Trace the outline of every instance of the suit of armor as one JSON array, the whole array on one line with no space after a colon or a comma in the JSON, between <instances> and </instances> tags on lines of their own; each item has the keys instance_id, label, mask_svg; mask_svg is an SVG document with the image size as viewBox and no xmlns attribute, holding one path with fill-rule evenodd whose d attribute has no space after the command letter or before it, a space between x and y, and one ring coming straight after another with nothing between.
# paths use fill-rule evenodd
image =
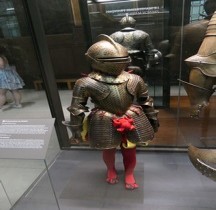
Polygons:
<instances>
[{"instance_id":1,"label":"suit of armor","mask_svg":"<svg viewBox=\"0 0 216 210\"><path fill-rule=\"evenodd\" d=\"M154 131L158 129L157 111L154 110L153 104L153 100L149 97L147 88L142 78L137 75L124 71L130 61L127 50L123 46L113 41L109 36L103 35L99 35L99 40L88 49L86 55L91 64L93 71L85 77L77 80L74 87L71 105L68 109L71 115L69 126L73 134L73 138L78 141L81 140L81 135L85 113L89 110L86 106L89 97L95 105L88 116L88 140L91 147L103 150L103 158L107 168L107 177L106 181L111 184L118 183L117 173L115 169L115 153L116 147L120 146L122 152L125 169L125 185L127 189L134 189L138 187L133 176L133 171L136 164L135 147L128 149L128 143L142 144L154 138ZM133 103L136 98L137 104Z\"/></svg>"},{"instance_id":2,"label":"suit of armor","mask_svg":"<svg viewBox=\"0 0 216 210\"><path fill-rule=\"evenodd\" d=\"M198 118L200 113L202 109L208 106L209 100L211 96L215 91L214 85L216 84L216 51L215 53L216 45L216 11L212 17L208 24L208 25L204 39L197 53L190 57L185 60L187 64L190 68L189 82L187 82L180 80L183 83L190 100L192 107L191 117Z\"/></svg>"},{"instance_id":3,"label":"suit of armor","mask_svg":"<svg viewBox=\"0 0 216 210\"><path fill-rule=\"evenodd\" d=\"M113 38L113 40L119 43L125 47L127 48L129 54L137 53L141 51L149 52L154 49L152 42L150 38L149 34L141 30L137 30L131 27L126 27L121 30L110 35L111 38Z\"/></svg>"},{"instance_id":4,"label":"suit of armor","mask_svg":"<svg viewBox=\"0 0 216 210\"><path fill-rule=\"evenodd\" d=\"M132 61L129 68L130 70L134 70L134 72L142 77L144 76L146 70L148 70L152 64L157 64L161 57L162 56L160 52L154 48L150 37L149 34L141 30L138 30L133 27L135 24L135 19L127 15L125 16L127 17L123 17L120 22L120 24L126 27L122 29L110 35L110 36L113 40L127 48L129 54L132 60Z\"/></svg>"},{"instance_id":5,"label":"suit of armor","mask_svg":"<svg viewBox=\"0 0 216 210\"><path fill-rule=\"evenodd\" d=\"M184 85L186 91L188 95L192 108L191 117L195 118L199 118L200 112L209 104L209 100L211 96L215 91L216 79L216 24L216 14L215 10L216 6L216 0L206 0L204 4L205 11L210 19L207 25L207 29L205 31L205 36L196 54L186 59L186 63L190 68L190 73L188 82L180 80ZM192 145L189 145L188 150L188 154L191 162L197 170L207 177L216 182L216 149L201 149L196 147ZM191 29L196 31L198 27ZM196 35L196 33L192 33ZM206 19L205 22L206 25Z\"/></svg>"},{"instance_id":6,"label":"suit of armor","mask_svg":"<svg viewBox=\"0 0 216 210\"><path fill-rule=\"evenodd\" d=\"M86 77L82 78L77 81L73 92L72 105L68 108L71 113L71 122L77 121L77 126L82 125L83 117L80 117L81 113L86 110L85 106L89 97L91 98L95 106L88 118L88 122L89 128L88 137L90 145L94 148L101 149L105 149L116 148L121 142L121 135L112 125L114 120L112 119L128 117L133 119L135 128L133 131L127 133L127 136L130 141L134 143L144 143L152 139L154 135L154 132L152 127L144 112L145 112L150 119L152 114L154 113L152 106L153 104L152 100L148 95L147 89L142 79L138 76L134 74L130 74L124 71L117 77L109 77L101 73L92 72ZM133 101L135 97L140 105L134 105ZM153 115L151 119L154 119Z\"/></svg>"}]
</instances>

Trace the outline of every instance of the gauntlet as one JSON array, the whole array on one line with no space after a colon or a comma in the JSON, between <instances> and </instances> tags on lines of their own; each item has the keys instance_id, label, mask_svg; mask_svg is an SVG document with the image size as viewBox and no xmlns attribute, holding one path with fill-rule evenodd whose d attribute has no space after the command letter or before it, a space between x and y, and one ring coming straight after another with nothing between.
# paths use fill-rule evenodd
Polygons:
<instances>
[{"instance_id":1,"label":"gauntlet","mask_svg":"<svg viewBox=\"0 0 216 210\"><path fill-rule=\"evenodd\" d=\"M63 121L62 123L69 129L72 134L71 138L70 139L71 143L76 142L74 143L79 143L83 141L85 139L83 139L81 134L83 130L83 126L82 123L84 116L84 114L83 114L79 116L74 117L78 120L76 122L68 121Z\"/></svg>"},{"instance_id":2,"label":"gauntlet","mask_svg":"<svg viewBox=\"0 0 216 210\"><path fill-rule=\"evenodd\" d=\"M151 125L152 125L153 128L155 133L158 131L159 125L160 127L159 121L157 116L159 111L158 110L154 110L151 112L146 113L146 115L148 119L149 120Z\"/></svg>"},{"instance_id":3,"label":"gauntlet","mask_svg":"<svg viewBox=\"0 0 216 210\"><path fill-rule=\"evenodd\" d=\"M157 132L160 125L159 122L158 117L158 113L159 111L154 109L154 106L153 99L148 95L148 91L146 85L145 85L141 88L142 90L142 92L138 99L138 102L139 104L142 108L145 114L148 119L154 130L154 132Z\"/></svg>"}]
</instances>

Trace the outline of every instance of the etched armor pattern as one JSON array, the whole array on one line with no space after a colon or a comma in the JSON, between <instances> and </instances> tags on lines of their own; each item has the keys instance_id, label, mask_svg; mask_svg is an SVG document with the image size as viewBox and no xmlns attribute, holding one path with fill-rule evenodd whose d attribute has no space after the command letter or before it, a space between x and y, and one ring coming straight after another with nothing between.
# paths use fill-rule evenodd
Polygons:
<instances>
[{"instance_id":1,"label":"etched armor pattern","mask_svg":"<svg viewBox=\"0 0 216 210\"><path fill-rule=\"evenodd\" d=\"M113 114L106 112L102 110L98 110L94 112L89 116L89 134L88 134L90 146L97 149L106 149L115 148L120 144L121 140L121 134L113 127L112 122Z\"/></svg>"},{"instance_id":2,"label":"etched armor pattern","mask_svg":"<svg viewBox=\"0 0 216 210\"><path fill-rule=\"evenodd\" d=\"M124 115L120 116L117 116L111 113L101 110L97 110L90 115L89 118L89 138L91 147L99 149L103 149L114 148L119 145L122 139L121 135L113 126L113 118L129 117L133 119L134 123L135 129L126 133L126 137L127 137L129 141L139 144L139 143L143 143L147 141L152 140L154 136L154 132L152 127L147 118L141 109L141 107L131 106L128 111Z\"/></svg>"},{"instance_id":3,"label":"etched armor pattern","mask_svg":"<svg viewBox=\"0 0 216 210\"><path fill-rule=\"evenodd\" d=\"M129 140L135 143L144 143L152 139L154 135L154 130L143 111L146 107L149 100L147 89L141 77L124 71L124 70L130 61L127 50L121 45L115 42L109 37L105 35L100 35L99 41L90 47L86 54L94 71L90 73L87 77L78 80L74 87L73 99L71 105L68 109L71 114L71 122L73 122L73 126L71 126L72 133L75 134L75 138L80 139L79 132L83 131L80 127L83 123L84 117L84 113L87 109L86 105L88 98L91 98L95 105L88 117L88 139L92 148L105 149L116 148L121 142L123 138L123 135L130 138ZM119 120L122 118L131 118L131 121L134 121L134 130L127 131L123 134L118 132L113 124L114 119ZM135 105L133 103L135 99L140 102L143 107Z\"/></svg>"},{"instance_id":4,"label":"etched armor pattern","mask_svg":"<svg viewBox=\"0 0 216 210\"><path fill-rule=\"evenodd\" d=\"M92 45L88 50L86 54L87 57L91 64L93 69L95 70L99 70L100 72L104 72L108 74L109 75L117 75L121 74L122 71L126 69L131 60L129 56L126 48L110 39L111 38L105 38L104 36L102 37L106 40L102 40Z\"/></svg>"},{"instance_id":5,"label":"etched armor pattern","mask_svg":"<svg viewBox=\"0 0 216 210\"><path fill-rule=\"evenodd\" d=\"M96 102L96 106L99 106L99 108L104 109L109 112L113 113L117 115L121 115L125 113L133 101L133 97L131 95L130 96L126 90L125 92L127 83L126 82L118 85L109 85L110 93L108 97L101 101L94 101Z\"/></svg>"},{"instance_id":6,"label":"etched armor pattern","mask_svg":"<svg viewBox=\"0 0 216 210\"><path fill-rule=\"evenodd\" d=\"M153 139L154 135L153 129L149 122L149 121L146 116L143 112L140 112L140 115L138 115L131 111L128 111L126 115L133 116L135 127L136 125L136 129L134 131L130 132L129 131L127 136L130 141L134 143L141 143L146 141L151 140Z\"/></svg>"},{"instance_id":7,"label":"etched armor pattern","mask_svg":"<svg viewBox=\"0 0 216 210\"><path fill-rule=\"evenodd\" d=\"M73 122L77 120L77 125L82 124L81 119L82 121L82 114L84 111L85 103L88 96L92 99L96 107L91 112L88 118L88 137L91 147L99 149L103 149L114 148L120 144L122 137L120 133L113 126L113 118L130 117L134 120L135 130L128 132L128 139L135 143L143 143L153 138L154 133L153 129L143 111L141 107L136 106L132 104L135 97L141 97L145 96L142 101L143 104L148 98L146 87L143 81L139 76L123 72L121 76L118 80L114 77L112 83L110 78L109 83L105 83L103 77L102 73L100 78L98 74L96 75L99 81L88 77L78 80L75 86L74 93L75 98L72 102L71 107L80 108L81 115L79 119L78 116L71 115L71 121ZM82 101L82 105L78 103ZM118 81L118 83L114 82Z\"/></svg>"}]
</instances>

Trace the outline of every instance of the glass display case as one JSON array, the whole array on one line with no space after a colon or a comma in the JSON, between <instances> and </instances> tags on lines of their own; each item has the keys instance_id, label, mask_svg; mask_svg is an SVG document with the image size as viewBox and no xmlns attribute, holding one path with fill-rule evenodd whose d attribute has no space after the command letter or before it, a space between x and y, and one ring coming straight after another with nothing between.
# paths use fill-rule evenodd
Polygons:
<instances>
[{"instance_id":1,"label":"glass display case","mask_svg":"<svg viewBox=\"0 0 216 210\"><path fill-rule=\"evenodd\" d=\"M161 0L109 1L83 1L80 6L87 43L90 45L95 42L99 34L105 34L111 36L116 32L123 31L124 27L120 22L126 15L136 20L134 29L143 31L149 34L150 38L155 49L159 50L162 56L157 65L152 65L145 73L144 79L148 86L150 95L154 98L155 105L159 110L160 127L159 131L156 135L154 146L176 147L180 148L186 146L190 143L206 147L215 146L214 141L215 137L212 126L215 122L214 93L212 95L211 102L207 108L202 112L199 120L190 118L191 102L182 81L189 81L190 68L184 60L197 53L205 35L210 17L210 13L212 14L216 6L213 1L209 1L204 5L205 1L201 0L187 0L183 1L179 0Z\"/></svg>"},{"instance_id":2,"label":"glass display case","mask_svg":"<svg viewBox=\"0 0 216 210\"><path fill-rule=\"evenodd\" d=\"M188 94L179 79L185 81L189 81L189 74L190 70L186 63L185 59L197 53L205 35L210 17L206 14L216 9L214 1L210 0L207 9L204 5L205 0L123 0L119 1L103 0L82 1L74 0L54 1L50 0L33 2L13 1L1 1L2 11L0 17L1 25L0 44L7 48L11 59L16 66L18 72L26 84L23 90L23 108L19 110L12 109L8 103L3 107L1 114L4 118L11 116L22 117L28 113L30 117L51 116L57 119L57 133L61 148L73 148L87 146L86 142L80 145L72 145L68 142L70 134L61 122L70 118L67 108L70 104L74 82L81 77L88 74L91 70L85 56L85 52L95 41L99 34L111 35L125 28L120 22L127 15L136 21L134 28L149 35L153 48L160 52L161 56L156 65L149 65L144 74L144 81L148 86L149 94L153 97L155 106L159 111L160 127L151 146L153 148L185 149L189 143L194 143L198 146L205 147L214 147L215 137L214 131L215 117L215 93L211 95L209 105L200 114L200 119L196 120L190 117L191 106ZM92 104L90 100L87 105L92 109ZM146 59L141 57L141 63ZM144 63L145 68L148 63ZM13 99L8 98L9 102Z\"/></svg>"},{"instance_id":3,"label":"glass display case","mask_svg":"<svg viewBox=\"0 0 216 210\"><path fill-rule=\"evenodd\" d=\"M22 106L19 110L10 106L13 99L9 90L6 102L0 110L0 118L5 119L13 118L20 119L27 118L34 119L55 118L55 125L45 161L32 159L24 160L17 158L11 159L0 159L0 209L35 209L59 209L58 202L66 208L123 209L177 209L215 209L215 186L203 174L215 180L216 135L215 130L216 119L215 70L214 55L216 47L215 33L206 39L209 34L208 25L216 8L216 0L54 0L31 0L27 1L19 0L0 0L0 45L7 49L8 55L25 83L22 93ZM82 77L87 77L92 70L85 56L87 50L97 39L98 35L103 34L113 37L115 33L131 31L121 23L124 18L133 19L132 31L137 31L149 38L152 49L142 48L132 49L140 62L126 70L136 74L134 66L144 70L142 76L148 88L149 94L153 99L155 108L159 111L158 116L160 126L153 139L146 145L136 145L137 155L137 174L140 189L131 193L125 190L125 170L119 145L116 152L117 167L121 180L117 187L113 187L105 182L104 162L101 158L101 150L90 149L89 141L78 143L73 141L71 131L62 123L71 119L69 110L75 82ZM202 45L211 58L213 68L210 69L213 76L206 75L193 85L191 79L198 78L209 68L191 68L185 60L197 54L201 62L193 62L198 65L209 56L204 56ZM86 105L90 110L85 112L86 116L95 108L93 102L89 99ZM210 81L211 88L204 86ZM5 142L5 137L0 132L0 136ZM132 59L134 55L127 49ZM54 189L50 178L55 182ZM49 171L55 176L50 177ZM97 135L103 140L104 136ZM197 172L192 164L199 170Z\"/></svg>"},{"instance_id":4,"label":"glass display case","mask_svg":"<svg viewBox=\"0 0 216 210\"><path fill-rule=\"evenodd\" d=\"M168 43L167 41L169 36L168 32L169 20L169 9L164 0L160 0L156 1L104 1L99 2L95 1L88 1L88 14L85 15L89 17L89 31L91 35L91 40L94 42L99 34L104 34L111 35L116 32L123 30L124 26L120 24L121 19L127 15L134 18L136 22L134 27L138 32L138 30L143 31L148 34L151 40L153 47L162 53L162 56L159 61L156 65L148 65L147 54L145 46L138 46L138 51L142 49L145 55L138 55L137 59L142 70L145 81L149 86L149 90L152 96L154 94L155 104L157 107L161 107L168 106L169 101L168 82L169 77L166 72L165 66L165 62L164 58L168 51Z\"/></svg>"}]
</instances>

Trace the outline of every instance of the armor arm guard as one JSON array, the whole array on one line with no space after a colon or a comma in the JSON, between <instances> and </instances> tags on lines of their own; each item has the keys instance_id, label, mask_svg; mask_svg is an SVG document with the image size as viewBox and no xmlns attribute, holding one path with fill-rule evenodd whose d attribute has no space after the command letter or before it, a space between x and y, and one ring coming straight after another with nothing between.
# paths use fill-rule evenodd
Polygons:
<instances>
[{"instance_id":1,"label":"armor arm guard","mask_svg":"<svg viewBox=\"0 0 216 210\"><path fill-rule=\"evenodd\" d=\"M149 96L148 92L147 87L144 83L143 81L141 82L140 83L140 87L141 85L140 91L137 97L137 101L142 108L147 117L151 124L155 132L157 132L159 127L159 121L157 116L159 111L154 109L154 104L153 99Z\"/></svg>"},{"instance_id":2,"label":"armor arm guard","mask_svg":"<svg viewBox=\"0 0 216 210\"><path fill-rule=\"evenodd\" d=\"M143 38L142 50L144 51L146 55L146 59L148 64L146 64L150 67L152 65L158 64L160 59L161 59L162 55L160 51L156 49L155 49L149 34L145 33L142 38Z\"/></svg>"},{"instance_id":3,"label":"armor arm guard","mask_svg":"<svg viewBox=\"0 0 216 210\"><path fill-rule=\"evenodd\" d=\"M78 141L82 140L81 134L83 125L83 123L85 116L85 112L88 112L88 107L86 107L87 102L88 98L88 94L84 84L85 82L84 80L85 78L81 79L79 79L75 84L73 91L73 94L71 104L67 109L70 113L70 123L67 125L71 131L75 140Z\"/></svg>"},{"instance_id":4,"label":"armor arm guard","mask_svg":"<svg viewBox=\"0 0 216 210\"><path fill-rule=\"evenodd\" d=\"M148 57L149 63L152 67L152 65L156 65L159 64L160 61L162 57L162 53L158 50L157 49L153 49L148 53Z\"/></svg>"},{"instance_id":5,"label":"armor arm guard","mask_svg":"<svg viewBox=\"0 0 216 210\"><path fill-rule=\"evenodd\" d=\"M151 39L149 34L145 33L142 38L143 38L143 42L142 46L143 44L142 48L144 51L148 53L149 52L154 49L154 46Z\"/></svg>"}]
</instances>

